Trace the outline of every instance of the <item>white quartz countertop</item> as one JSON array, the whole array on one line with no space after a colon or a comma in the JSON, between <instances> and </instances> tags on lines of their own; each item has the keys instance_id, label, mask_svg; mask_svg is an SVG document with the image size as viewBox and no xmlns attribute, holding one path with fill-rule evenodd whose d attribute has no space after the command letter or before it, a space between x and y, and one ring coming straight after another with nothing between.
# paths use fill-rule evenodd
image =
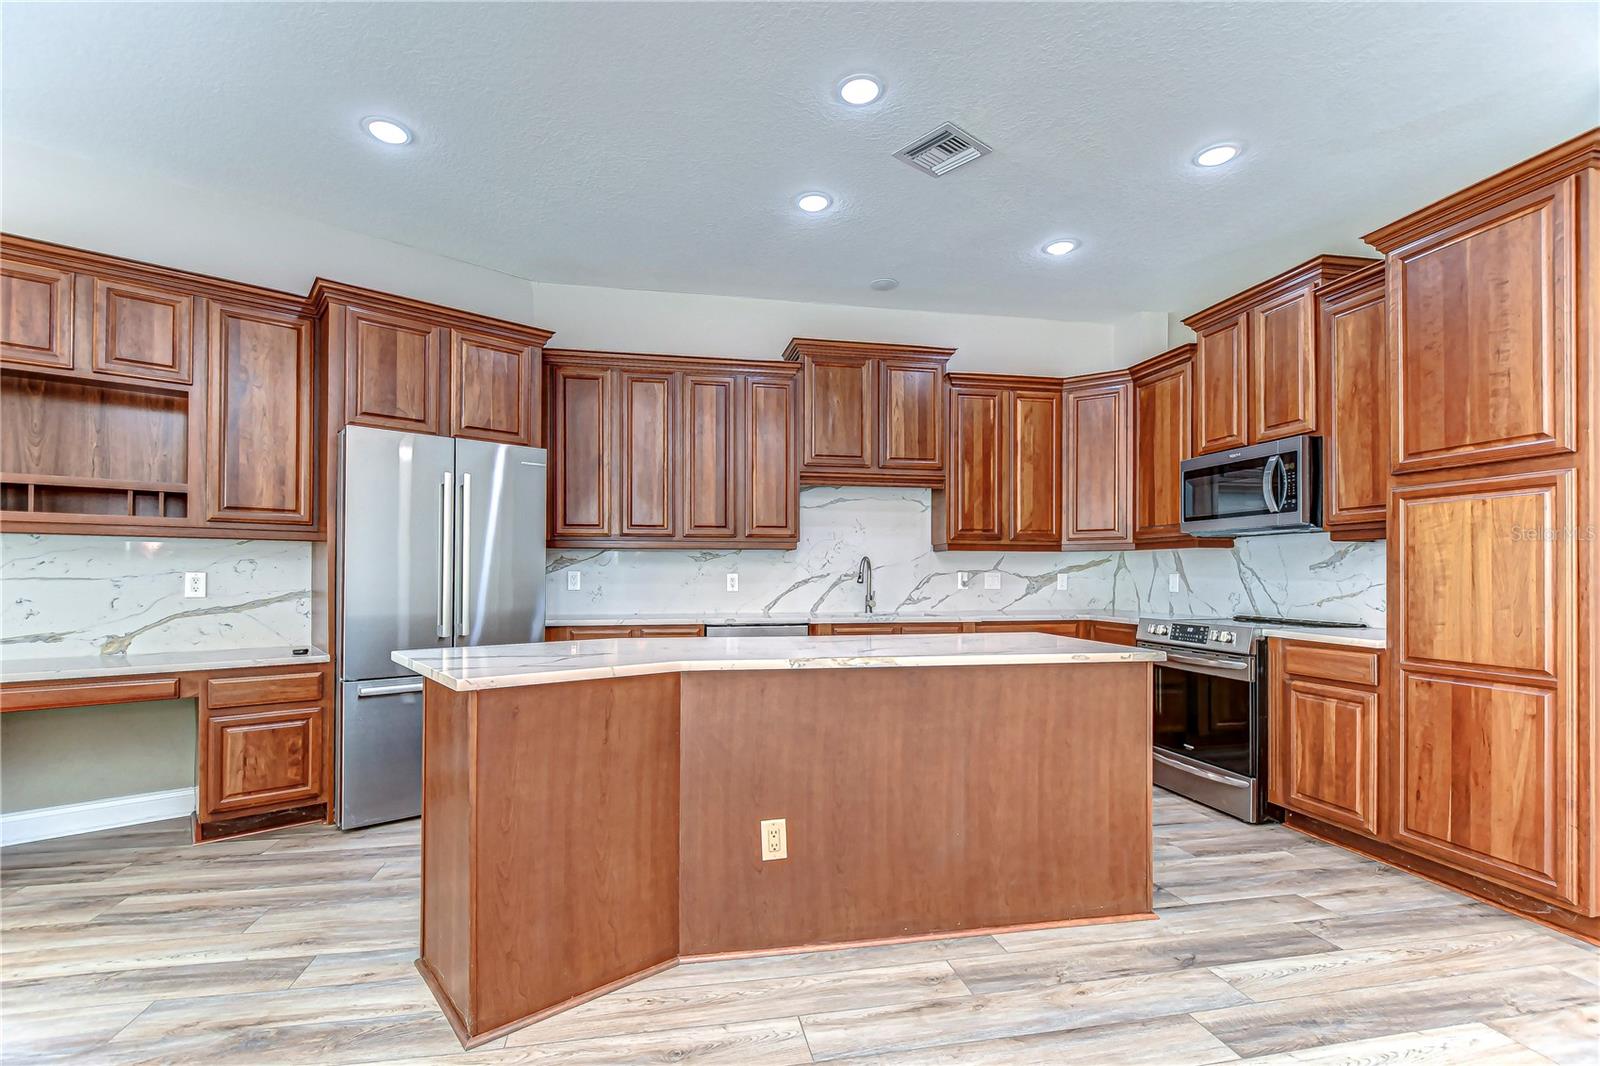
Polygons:
<instances>
[{"instance_id":1,"label":"white quartz countertop","mask_svg":"<svg viewBox=\"0 0 1600 1066\"><path fill-rule=\"evenodd\" d=\"M329 662L329 654L317 647L308 647L305 654L296 654L293 647L258 648L113 655L88 655L0 659L0 681L12 683L88 678L102 678L322 663Z\"/></svg>"},{"instance_id":2,"label":"white quartz countertop","mask_svg":"<svg viewBox=\"0 0 1600 1066\"><path fill-rule=\"evenodd\" d=\"M1088 620L1136 623L1140 615L1106 609L1073 609L1056 611L965 611L958 613L942 613L909 611L864 613L859 612L777 613L766 615L724 615L675 612L597 615L553 615L546 619L549 626L702 624L707 625L751 625L829 623L896 623L998 621L1057 621Z\"/></svg>"},{"instance_id":3,"label":"white quartz countertop","mask_svg":"<svg viewBox=\"0 0 1600 1066\"><path fill-rule=\"evenodd\" d=\"M457 692L674 672L1094 663L1156 662L1165 659L1160 652L1042 634L975 634L880 636L669 638L575 641L395 652L391 658L398 664Z\"/></svg>"}]
</instances>

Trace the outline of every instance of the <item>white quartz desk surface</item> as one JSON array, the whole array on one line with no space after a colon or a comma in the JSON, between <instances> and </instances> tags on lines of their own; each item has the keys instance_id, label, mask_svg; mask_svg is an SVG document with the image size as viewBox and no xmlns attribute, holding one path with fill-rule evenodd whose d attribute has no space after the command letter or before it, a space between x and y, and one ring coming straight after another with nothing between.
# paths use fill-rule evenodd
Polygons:
<instances>
[{"instance_id":1,"label":"white quartz desk surface","mask_svg":"<svg viewBox=\"0 0 1600 1066\"><path fill-rule=\"evenodd\" d=\"M1031 633L979 633L953 635L893 635L810 637L661 638L566 641L548 643L402 651L392 653L394 662L456 692L675 672L1051 664L1157 662L1166 658L1161 652L1078 639Z\"/></svg>"},{"instance_id":2,"label":"white quartz desk surface","mask_svg":"<svg viewBox=\"0 0 1600 1066\"><path fill-rule=\"evenodd\" d=\"M330 661L328 653L316 647L305 647L305 654L299 654L293 647L272 647L198 651L140 653L116 655L85 655L0 659L0 681L16 683L86 678L106 678L326 663Z\"/></svg>"}]
</instances>

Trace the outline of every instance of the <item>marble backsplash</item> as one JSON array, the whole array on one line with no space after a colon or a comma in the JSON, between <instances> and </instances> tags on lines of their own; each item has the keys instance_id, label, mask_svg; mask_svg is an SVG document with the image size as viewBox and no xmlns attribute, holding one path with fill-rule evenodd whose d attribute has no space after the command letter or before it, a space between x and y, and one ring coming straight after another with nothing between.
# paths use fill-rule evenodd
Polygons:
<instances>
[{"instance_id":1,"label":"marble backsplash","mask_svg":"<svg viewBox=\"0 0 1600 1066\"><path fill-rule=\"evenodd\" d=\"M310 645L313 641L311 615L312 549L308 542L211 539L126 540L99 536L3 534L0 545L0 659L94 654L149 653ZM181 592L186 571L206 572L207 596L186 599Z\"/></svg>"},{"instance_id":2,"label":"marble backsplash","mask_svg":"<svg viewBox=\"0 0 1600 1066\"><path fill-rule=\"evenodd\" d=\"M593 551L553 550L547 562L547 613L553 619L602 616L691 615L751 618L861 612L863 590L854 577L862 554L873 559L877 614L960 614L964 612L1030 613L1096 609L1135 614L1218 617L1240 613L1349 620L1381 628L1385 611L1385 545L1381 542L1334 543L1323 533L1240 538L1232 548L1059 553L935 552L931 546L931 492L924 489L811 487L801 492L800 542L795 550ZM739 592L725 591L728 573L739 574ZM581 589L567 589L569 570L580 572ZM968 588L958 589L957 573L970 574Z\"/></svg>"}]
</instances>

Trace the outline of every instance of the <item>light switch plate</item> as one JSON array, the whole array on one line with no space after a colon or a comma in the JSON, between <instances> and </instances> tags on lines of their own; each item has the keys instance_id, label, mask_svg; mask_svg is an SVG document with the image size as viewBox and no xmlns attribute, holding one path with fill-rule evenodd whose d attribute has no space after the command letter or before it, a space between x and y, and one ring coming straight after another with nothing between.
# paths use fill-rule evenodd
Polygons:
<instances>
[{"instance_id":1,"label":"light switch plate","mask_svg":"<svg viewBox=\"0 0 1600 1066\"><path fill-rule=\"evenodd\" d=\"M983 586L985 590L998 590L1001 586L1001 576L998 572L985 572L983 576Z\"/></svg>"},{"instance_id":2,"label":"light switch plate","mask_svg":"<svg viewBox=\"0 0 1600 1066\"><path fill-rule=\"evenodd\" d=\"M1180 592L1180 576L1176 573L1170 573L1168 579L1168 589L1169 593L1176 593Z\"/></svg>"},{"instance_id":3,"label":"light switch plate","mask_svg":"<svg viewBox=\"0 0 1600 1066\"><path fill-rule=\"evenodd\" d=\"M185 598L204 598L206 594L206 572L185 572L183 594Z\"/></svg>"},{"instance_id":4,"label":"light switch plate","mask_svg":"<svg viewBox=\"0 0 1600 1066\"><path fill-rule=\"evenodd\" d=\"M576 570L568 570L566 574L566 587L568 591L577 591L581 589L581 572Z\"/></svg>"},{"instance_id":5,"label":"light switch plate","mask_svg":"<svg viewBox=\"0 0 1600 1066\"><path fill-rule=\"evenodd\" d=\"M956 586L959 591L968 588L970 577L968 572L961 571L956 573Z\"/></svg>"},{"instance_id":6,"label":"light switch plate","mask_svg":"<svg viewBox=\"0 0 1600 1066\"><path fill-rule=\"evenodd\" d=\"M731 592L739 592L739 575L736 573L728 573L726 576L726 591Z\"/></svg>"},{"instance_id":7,"label":"light switch plate","mask_svg":"<svg viewBox=\"0 0 1600 1066\"><path fill-rule=\"evenodd\" d=\"M1064 591L1068 589L1069 585L1069 579L1067 574L1063 573L1057 573L1055 580L1055 588L1059 591Z\"/></svg>"}]
</instances>

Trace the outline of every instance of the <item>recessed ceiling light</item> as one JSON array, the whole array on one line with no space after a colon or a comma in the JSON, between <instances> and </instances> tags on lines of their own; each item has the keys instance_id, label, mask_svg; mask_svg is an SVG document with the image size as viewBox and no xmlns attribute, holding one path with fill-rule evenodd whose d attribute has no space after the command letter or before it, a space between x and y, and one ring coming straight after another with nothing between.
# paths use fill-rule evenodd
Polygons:
<instances>
[{"instance_id":1,"label":"recessed ceiling light","mask_svg":"<svg viewBox=\"0 0 1600 1066\"><path fill-rule=\"evenodd\" d=\"M362 120L362 126L370 136L383 143L391 145L402 145L412 141L412 133L408 128L393 120L377 117L369 117Z\"/></svg>"},{"instance_id":2,"label":"recessed ceiling light","mask_svg":"<svg viewBox=\"0 0 1600 1066\"><path fill-rule=\"evenodd\" d=\"M878 291L890 291L898 287L900 283L895 279L886 277L873 280L869 283L869 287L873 290Z\"/></svg>"},{"instance_id":3,"label":"recessed ceiling light","mask_svg":"<svg viewBox=\"0 0 1600 1066\"><path fill-rule=\"evenodd\" d=\"M1203 167L1215 167L1223 165L1233 160L1240 152L1239 146L1232 144L1217 144L1201 150L1194 158L1194 164Z\"/></svg>"},{"instance_id":4,"label":"recessed ceiling light","mask_svg":"<svg viewBox=\"0 0 1600 1066\"><path fill-rule=\"evenodd\" d=\"M809 192L800 195L796 201L797 206L804 212L815 214L826 210L831 206L832 200L828 195L818 192Z\"/></svg>"},{"instance_id":5,"label":"recessed ceiling light","mask_svg":"<svg viewBox=\"0 0 1600 1066\"><path fill-rule=\"evenodd\" d=\"M845 103L854 106L864 106L875 101L882 95L883 85L877 78L866 74L856 74L843 79L838 87L838 94Z\"/></svg>"},{"instance_id":6,"label":"recessed ceiling light","mask_svg":"<svg viewBox=\"0 0 1600 1066\"><path fill-rule=\"evenodd\" d=\"M1063 238L1051 241L1042 248L1045 253L1052 256L1064 256L1077 248L1078 244L1076 240Z\"/></svg>"}]
</instances>

